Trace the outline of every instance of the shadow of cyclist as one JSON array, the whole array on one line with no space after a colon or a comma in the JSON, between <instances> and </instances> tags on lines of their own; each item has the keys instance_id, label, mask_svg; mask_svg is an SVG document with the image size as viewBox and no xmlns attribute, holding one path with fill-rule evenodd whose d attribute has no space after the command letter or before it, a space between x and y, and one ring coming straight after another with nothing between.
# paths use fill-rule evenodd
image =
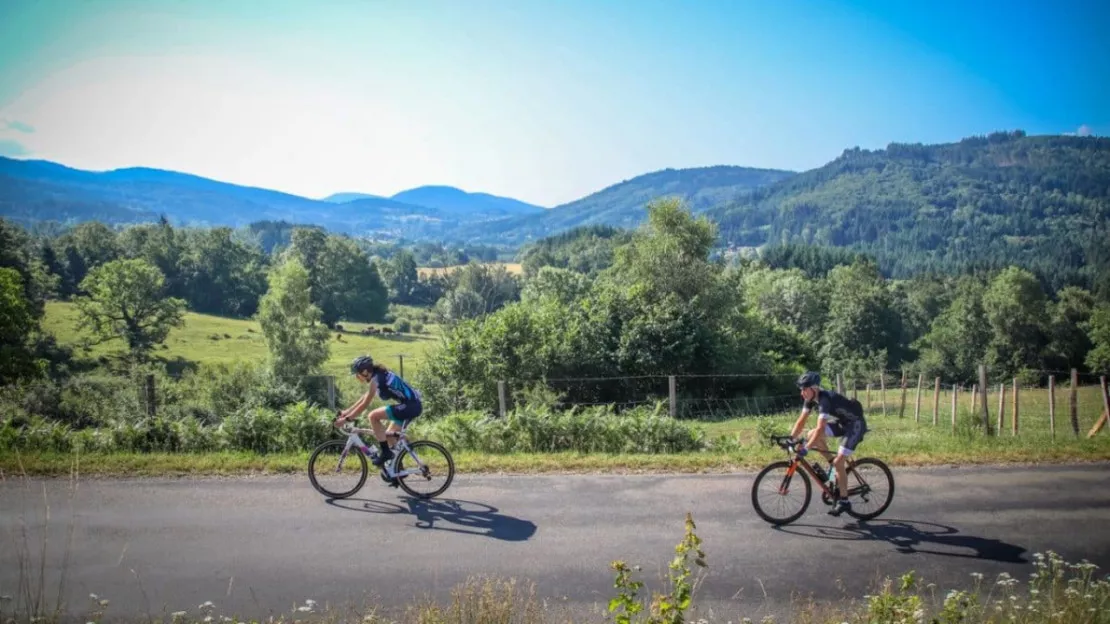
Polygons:
<instances>
[{"instance_id":1,"label":"shadow of cyclist","mask_svg":"<svg viewBox=\"0 0 1110 624\"><path fill-rule=\"evenodd\" d=\"M852 523L839 528L813 525L791 525L773 528L780 531L811 538L838 540L884 541L894 546L896 551L905 554L927 554L995 561L1007 563L1030 563L1022 556L1026 548L999 540L960 534L956 528L934 523L891 519ZM954 552L937 548L962 549L967 552Z\"/></svg>"},{"instance_id":2,"label":"shadow of cyclist","mask_svg":"<svg viewBox=\"0 0 1110 624\"><path fill-rule=\"evenodd\" d=\"M367 499L327 499L327 503L346 510L380 514L409 513L417 518L414 527L488 537L506 541L526 541L536 533L536 525L530 521L499 513L497 508L483 503L451 499L441 499L423 500L410 497L404 497L407 508L397 504Z\"/></svg>"}]
</instances>

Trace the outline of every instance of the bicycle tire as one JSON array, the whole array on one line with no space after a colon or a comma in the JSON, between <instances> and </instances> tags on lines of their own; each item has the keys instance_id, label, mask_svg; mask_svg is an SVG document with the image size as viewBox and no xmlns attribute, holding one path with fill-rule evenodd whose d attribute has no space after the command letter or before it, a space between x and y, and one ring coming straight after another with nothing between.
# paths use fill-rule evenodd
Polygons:
<instances>
[{"instance_id":1,"label":"bicycle tire","mask_svg":"<svg viewBox=\"0 0 1110 624\"><path fill-rule=\"evenodd\" d=\"M893 499L895 488L895 482L891 471L887 465L882 461L876 458L862 458L854 462L847 472L850 484L851 482L851 476L855 471L856 467L860 465L875 465L884 475L889 485L889 495L883 505L876 511L864 514L853 510L846 512L851 516L859 520L869 520L877 517L887 510Z\"/></svg>"},{"instance_id":2,"label":"bicycle tire","mask_svg":"<svg viewBox=\"0 0 1110 624\"><path fill-rule=\"evenodd\" d=\"M417 498L428 499L436 497L444 493L452 483L455 475L455 465L451 453L441 444L427 440L422 440L409 443L409 447L414 450L423 447L429 447L441 452L447 460L448 466L447 480L440 488L429 494L418 493L408 486L407 479L415 475L410 475L398 478L400 487L407 493ZM406 449L396 458L398 471L402 470L404 457L412 454L410 449Z\"/></svg>"},{"instance_id":3,"label":"bicycle tire","mask_svg":"<svg viewBox=\"0 0 1110 624\"><path fill-rule=\"evenodd\" d=\"M751 502L756 513L764 520L776 526L792 523L801 517L806 511L811 503L812 493L812 486L807 473L799 465L791 479L800 476L804 488L804 499L800 509L792 515L782 518L777 518L770 515L760 506L757 493L761 482L772 472L779 469L789 469L791 461L781 460L772 463L763 468L754 480L751 491Z\"/></svg>"},{"instance_id":4,"label":"bicycle tire","mask_svg":"<svg viewBox=\"0 0 1110 624\"><path fill-rule=\"evenodd\" d=\"M337 447L341 450L346 445L346 441L340 440L331 440L321 444L313 451L308 463L308 473L310 482L318 492L332 499L345 499L359 491L364 485L368 476L368 463L364 454L359 449L352 447L345 460L357 457L361 466L361 475L359 480L353 488L345 492L334 492L325 488L316 480L313 468L318 458L323 451L332 447Z\"/></svg>"}]
</instances>

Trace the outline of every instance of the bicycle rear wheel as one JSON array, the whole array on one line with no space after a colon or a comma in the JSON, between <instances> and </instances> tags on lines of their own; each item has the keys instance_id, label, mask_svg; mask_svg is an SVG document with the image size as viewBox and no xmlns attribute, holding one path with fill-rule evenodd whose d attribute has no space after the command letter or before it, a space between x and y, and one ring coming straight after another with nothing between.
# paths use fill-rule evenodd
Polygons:
<instances>
[{"instance_id":1,"label":"bicycle rear wheel","mask_svg":"<svg viewBox=\"0 0 1110 624\"><path fill-rule=\"evenodd\" d=\"M317 491L330 498L343 499L355 494L365 483L368 476L368 467L366 458L360 450L354 447L344 456L343 452L346 445L345 440L331 440L320 445L313 451L308 463L308 474L310 482Z\"/></svg>"},{"instance_id":2,"label":"bicycle rear wheel","mask_svg":"<svg viewBox=\"0 0 1110 624\"><path fill-rule=\"evenodd\" d=\"M405 492L417 498L426 499L441 495L451 484L456 471L453 458L447 449L438 443L426 440L409 443L409 448L403 451L397 459L396 472L400 473L406 470L418 470L415 473L399 477L399 485ZM417 491L422 485L434 488L427 492ZM437 487L432 484L438 479L443 479L442 483ZM405 466L407 459L409 466Z\"/></svg>"},{"instance_id":3,"label":"bicycle rear wheel","mask_svg":"<svg viewBox=\"0 0 1110 624\"><path fill-rule=\"evenodd\" d=\"M812 493L812 487L807 473L801 468L795 469L793 475L788 475L792 462L781 460L766 466L755 478L751 492L751 500L756 513L764 520L775 525L781 525L793 522L802 516L810 504ZM799 495L796 481L799 477L802 487Z\"/></svg>"},{"instance_id":4,"label":"bicycle rear wheel","mask_svg":"<svg viewBox=\"0 0 1110 624\"><path fill-rule=\"evenodd\" d=\"M888 466L880 460L873 458L863 458L856 461L847 471L848 499L853 509L847 513L858 520L869 520L879 516L888 508L892 501L895 487L892 474Z\"/></svg>"}]
</instances>

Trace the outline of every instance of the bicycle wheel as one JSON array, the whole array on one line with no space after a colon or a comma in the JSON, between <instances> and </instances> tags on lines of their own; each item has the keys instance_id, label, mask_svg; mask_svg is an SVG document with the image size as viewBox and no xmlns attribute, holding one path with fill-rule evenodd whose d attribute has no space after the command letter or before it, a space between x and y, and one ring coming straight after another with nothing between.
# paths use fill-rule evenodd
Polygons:
<instances>
[{"instance_id":1,"label":"bicycle wheel","mask_svg":"<svg viewBox=\"0 0 1110 624\"><path fill-rule=\"evenodd\" d=\"M847 471L848 485L848 500L853 505L849 515L859 520L870 520L882 514L889 506L892 501L895 487L892 474L888 466L880 460L873 458L862 458L854 463Z\"/></svg>"},{"instance_id":2,"label":"bicycle wheel","mask_svg":"<svg viewBox=\"0 0 1110 624\"><path fill-rule=\"evenodd\" d=\"M342 454L346 445L345 440L331 440L320 445L313 451L308 463L308 474L311 483L316 490L329 498L338 499L346 498L354 494L364 485L368 475L367 459L359 449L352 447L345 457ZM319 463L320 475L317 478L316 470Z\"/></svg>"},{"instance_id":3,"label":"bicycle wheel","mask_svg":"<svg viewBox=\"0 0 1110 624\"><path fill-rule=\"evenodd\" d=\"M787 475L791 462L783 460L772 463L765 467L754 480L751 492L751 500L756 513L764 520L775 525L781 525L793 522L802 516L810 504L812 493L812 487L808 476L803 469L796 469L793 475ZM790 488L791 483L800 477L802 487L800 503L790 503L787 497L797 492L797 488ZM761 502L760 487L765 486L769 495L765 502ZM778 513L773 515L766 510L775 507Z\"/></svg>"},{"instance_id":4,"label":"bicycle wheel","mask_svg":"<svg viewBox=\"0 0 1110 624\"><path fill-rule=\"evenodd\" d=\"M455 472L455 468L452 456L446 448L435 442L423 440L408 444L410 448L404 450L397 458L396 473L406 471L405 462L409 457L413 457L411 469L416 469L421 472L399 477L399 485L407 493L417 498L426 499L435 497L446 491L452 482ZM413 488L431 483L436 477L446 477L441 486L426 493L419 492Z\"/></svg>"}]
</instances>

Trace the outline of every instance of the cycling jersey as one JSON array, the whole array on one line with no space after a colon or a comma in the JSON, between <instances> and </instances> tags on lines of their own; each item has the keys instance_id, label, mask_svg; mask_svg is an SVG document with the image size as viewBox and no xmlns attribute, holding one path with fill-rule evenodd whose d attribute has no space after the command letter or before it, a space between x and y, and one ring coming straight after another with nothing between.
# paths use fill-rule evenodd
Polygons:
<instances>
[{"instance_id":1,"label":"cycling jersey","mask_svg":"<svg viewBox=\"0 0 1110 624\"><path fill-rule=\"evenodd\" d=\"M376 381L379 397L385 400L394 400L402 403L421 400L420 393L415 390L400 377L396 375L391 371L383 370L379 370L373 374Z\"/></svg>"},{"instance_id":2,"label":"cycling jersey","mask_svg":"<svg viewBox=\"0 0 1110 624\"><path fill-rule=\"evenodd\" d=\"M819 418L831 424L849 425L865 419L860 402L830 390L821 389L815 401L809 401L804 404L804 409L808 412L817 407Z\"/></svg>"}]
</instances>

